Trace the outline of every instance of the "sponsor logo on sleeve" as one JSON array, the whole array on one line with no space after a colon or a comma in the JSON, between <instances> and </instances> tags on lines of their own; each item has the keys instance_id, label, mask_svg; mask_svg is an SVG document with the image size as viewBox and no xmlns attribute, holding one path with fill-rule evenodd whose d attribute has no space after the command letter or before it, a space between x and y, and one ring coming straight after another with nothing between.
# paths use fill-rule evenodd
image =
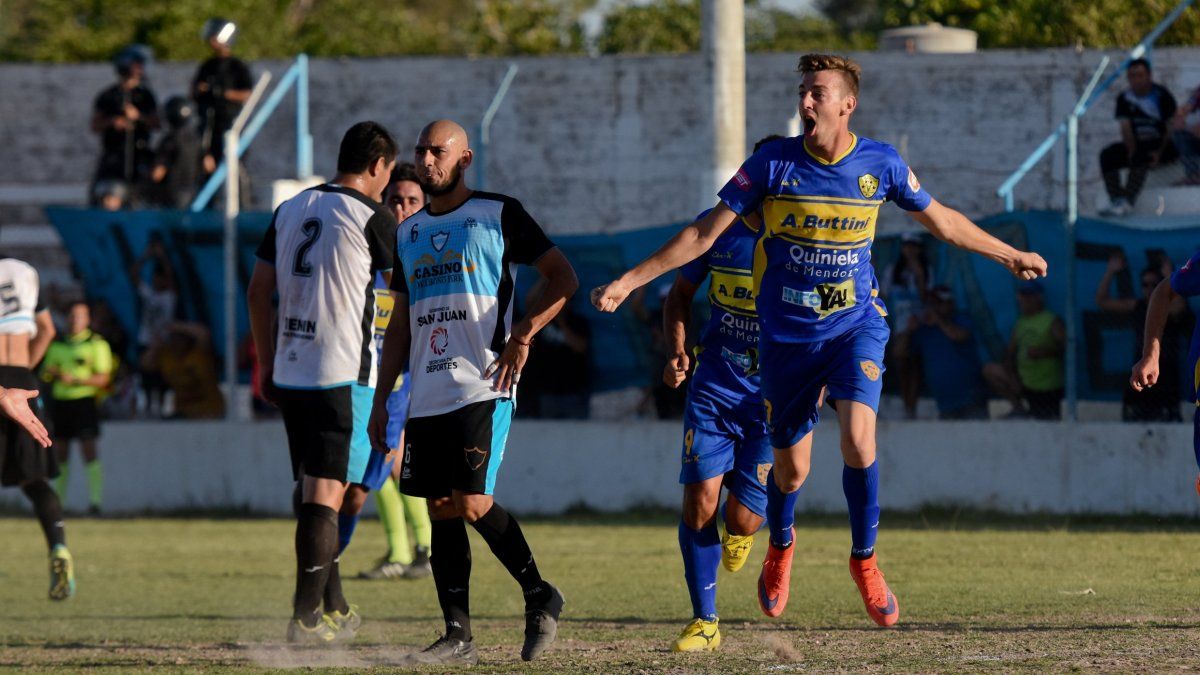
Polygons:
<instances>
[{"instance_id":1,"label":"sponsor logo on sleeve","mask_svg":"<svg viewBox=\"0 0 1200 675\"><path fill-rule=\"evenodd\" d=\"M752 183L750 179L743 169L741 169L733 176L733 181L742 191L748 191L751 189Z\"/></svg>"},{"instance_id":2,"label":"sponsor logo on sleeve","mask_svg":"<svg viewBox=\"0 0 1200 675\"><path fill-rule=\"evenodd\" d=\"M920 191L921 187L919 181L910 167L908 170L907 182L910 189L915 193Z\"/></svg>"}]
</instances>

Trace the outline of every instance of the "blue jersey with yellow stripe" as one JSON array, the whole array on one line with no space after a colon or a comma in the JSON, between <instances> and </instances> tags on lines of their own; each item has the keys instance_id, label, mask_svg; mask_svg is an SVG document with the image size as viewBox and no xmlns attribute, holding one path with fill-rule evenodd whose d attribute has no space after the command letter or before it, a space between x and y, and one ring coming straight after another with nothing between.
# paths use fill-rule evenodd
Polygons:
<instances>
[{"instance_id":1,"label":"blue jersey with yellow stripe","mask_svg":"<svg viewBox=\"0 0 1200 675\"><path fill-rule=\"evenodd\" d=\"M894 148L887 144L853 135L850 149L830 163L808 152L801 137L785 138L766 145L748 159L719 194L720 199L742 217L761 209L764 226L756 246L753 268L758 313L766 339L783 342L811 342L831 339L864 322L870 313L885 314L871 260L871 246L875 235L879 206L891 200L907 211L923 211L932 200Z\"/></svg>"},{"instance_id":2,"label":"blue jersey with yellow stripe","mask_svg":"<svg viewBox=\"0 0 1200 675\"><path fill-rule=\"evenodd\" d=\"M757 353L759 327L754 295L752 264L754 247L759 234L740 219L718 238L705 254L680 268L679 274L694 284L700 284L707 276L711 276L709 288L710 317L701 334L696 347L697 365L692 387L718 387L725 393L739 398L749 395L758 398Z\"/></svg>"}]
</instances>

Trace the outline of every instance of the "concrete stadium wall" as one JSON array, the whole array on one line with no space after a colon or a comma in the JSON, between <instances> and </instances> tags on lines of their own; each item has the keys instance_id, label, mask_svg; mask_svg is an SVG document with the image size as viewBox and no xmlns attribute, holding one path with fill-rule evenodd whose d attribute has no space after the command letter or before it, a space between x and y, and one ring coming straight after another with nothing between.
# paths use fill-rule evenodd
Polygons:
<instances>
[{"instance_id":1,"label":"concrete stadium wall","mask_svg":"<svg viewBox=\"0 0 1200 675\"><path fill-rule=\"evenodd\" d=\"M493 125L489 188L518 195L551 232L618 231L683 220L714 201L709 187L710 110L702 56L517 59L521 70ZM1102 53L1067 50L987 51L965 55L917 55L872 52L855 54L866 70L856 127L859 132L898 145L930 192L975 217L1000 210L994 189L1065 115ZM389 125L407 145L424 123L438 117L452 117L471 127L480 119L510 59L389 58L385 59L318 59L311 62L312 119L317 173L331 174L341 133L352 122L371 117ZM0 185L86 184L94 167L97 141L87 128L93 96L114 78L108 64L0 64L0 148ZM795 54L755 54L747 56L747 140L785 131L795 108ZM261 202L268 198L269 180L294 175L294 139L290 97L252 149L248 160ZM1105 95L1081 125L1081 202L1085 212L1101 193L1097 160L1100 148L1118 137L1112 114L1116 90ZM1018 204L1035 208L1060 208L1064 201L1061 148L1031 173L1018 190ZM1155 50L1156 76L1181 97L1200 82L1200 47ZM160 99L185 92L195 64L177 62L154 64L149 76ZM252 68L282 74L285 62L258 62ZM894 210L886 210L883 226L906 221Z\"/></svg>"},{"instance_id":2,"label":"concrete stadium wall","mask_svg":"<svg viewBox=\"0 0 1200 675\"><path fill-rule=\"evenodd\" d=\"M1015 512L1200 515L1200 504L1192 487L1196 476L1190 425L1134 425L1114 423L1061 424L1028 422L951 423L884 422L878 427L882 481L881 503L884 509L912 510L927 504ZM282 424L277 422L250 423L111 423L105 426L101 447L106 483L105 507L111 513L154 512L199 508L243 509L280 515L290 510L290 472ZM667 422L550 422L518 420L501 469L497 498L517 512L555 514L578 504L602 511L618 511L638 506L678 507L681 493L677 484L680 425ZM836 425L818 426L812 471L800 499L800 511L841 512L844 508ZM85 479L75 456L67 504L81 510L86 504ZM17 490L0 491L0 504L12 506L24 503Z\"/></svg>"}]
</instances>

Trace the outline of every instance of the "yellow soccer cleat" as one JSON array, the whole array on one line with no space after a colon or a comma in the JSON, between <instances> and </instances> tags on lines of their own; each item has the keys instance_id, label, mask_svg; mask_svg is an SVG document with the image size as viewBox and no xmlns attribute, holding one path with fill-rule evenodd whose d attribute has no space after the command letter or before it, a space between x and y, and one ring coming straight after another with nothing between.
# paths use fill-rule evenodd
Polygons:
<instances>
[{"instance_id":1,"label":"yellow soccer cleat","mask_svg":"<svg viewBox=\"0 0 1200 675\"><path fill-rule=\"evenodd\" d=\"M324 614L325 620L336 628L336 640L341 641L348 641L354 639L358 630L361 626L362 622L362 616L358 613L356 605L349 605L348 611L344 614L336 611Z\"/></svg>"},{"instance_id":2,"label":"yellow soccer cleat","mask_svg":"<svg viewBox=\"0 0 1200 675\"><path fill-rule=\"evenodd\" d=\"M754 535L734 535L724 532L722 539L722 566L730 572L737 572L744 566L752 549L754 541Z\"/></svg>"},{"instance_id":3,"label":"yellow soccer cleat","mask_svg":"<svg viewBox=\"0 0 1200 675\"><path fill-rule=\"evenodd\" d=\"M300 645L327 645L337 640L338 628L328 615L321 615L316 624L311 627L305 626L300 619L294 618L289 621L287 632L287 642Z\"/></svg>"},{"instance_id":4,"label":"yellow soccer cleat","mask_svg":"<svg viewBox=\"0 0 1200 675\"><path fill-rule=\"evenodd\" d=\"M73 559L65 545L60 544L55 546L51 554L49 567L50 571L49 599L59 601L68 599L75 594L75 579L73 569Z\"/></svg>"},{"instance_id":5,"label":"yellow soccer cleat","mask_svg":"<svg viewBox=\"0 0 1200 675\"><path fill-rule=\"evenodd\" d=\"M720 646L720 635L717 620L709 621L697 618L687 625L672 645L672 652L703 651L714 651Z\"/></svg>"}]
</instances>

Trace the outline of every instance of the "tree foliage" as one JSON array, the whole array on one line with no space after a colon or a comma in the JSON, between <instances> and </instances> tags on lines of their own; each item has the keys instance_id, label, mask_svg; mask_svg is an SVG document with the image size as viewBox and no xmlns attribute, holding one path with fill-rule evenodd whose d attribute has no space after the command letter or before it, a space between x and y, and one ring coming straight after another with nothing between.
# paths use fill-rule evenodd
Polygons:
<instances>
[{"instance_id":1,"label":"tree foliage","mask_svg":"<svg viewBox=\"0 0 1200 675\"><path fill-rule=\"evenodd\" d=\"M977 31L981 48L1023 48L1081 46L1092 48L1132 47L1178 4L1177 0L981 0L821 0L817 6L843 31L873 38L883 29L934 22ZM1177 22L1159 40L1159 45L1194 45L1200 38L1200 10L1193 8L1185 11Z\"/></svg>"},{"instance_id":2,"label":"tree foliage","mask_svg":"<svg viewBox=\"0 0 1200 675\"><path fill-rule=\"evenodd\" d=\"M165 3L124 0L0 0L0 61L79 61L108 59L129 42L151 45L159 59L195 60L208 54L198 34L205 19L218 14L236 21L242 31L238 51L245 59L285 58L301 52L316 56L460 55L685 53L699 50L701 39L701 0L620 0L612 6L596 0L229 0L171 0ZM876 46L878 33L886 28L934 22L976 30L981 47L1130 47L1175 6L1178 0L815 0L819 13L793 14L760 0L746 0L746 42L748 51L803 51L813 49L868 49ZM1158 44L1200 44L1200 9L1192 8L1163 37ZM600 7L608 11L591 43L584 32L584 15Z\"/></svg>"}]
</instances>

